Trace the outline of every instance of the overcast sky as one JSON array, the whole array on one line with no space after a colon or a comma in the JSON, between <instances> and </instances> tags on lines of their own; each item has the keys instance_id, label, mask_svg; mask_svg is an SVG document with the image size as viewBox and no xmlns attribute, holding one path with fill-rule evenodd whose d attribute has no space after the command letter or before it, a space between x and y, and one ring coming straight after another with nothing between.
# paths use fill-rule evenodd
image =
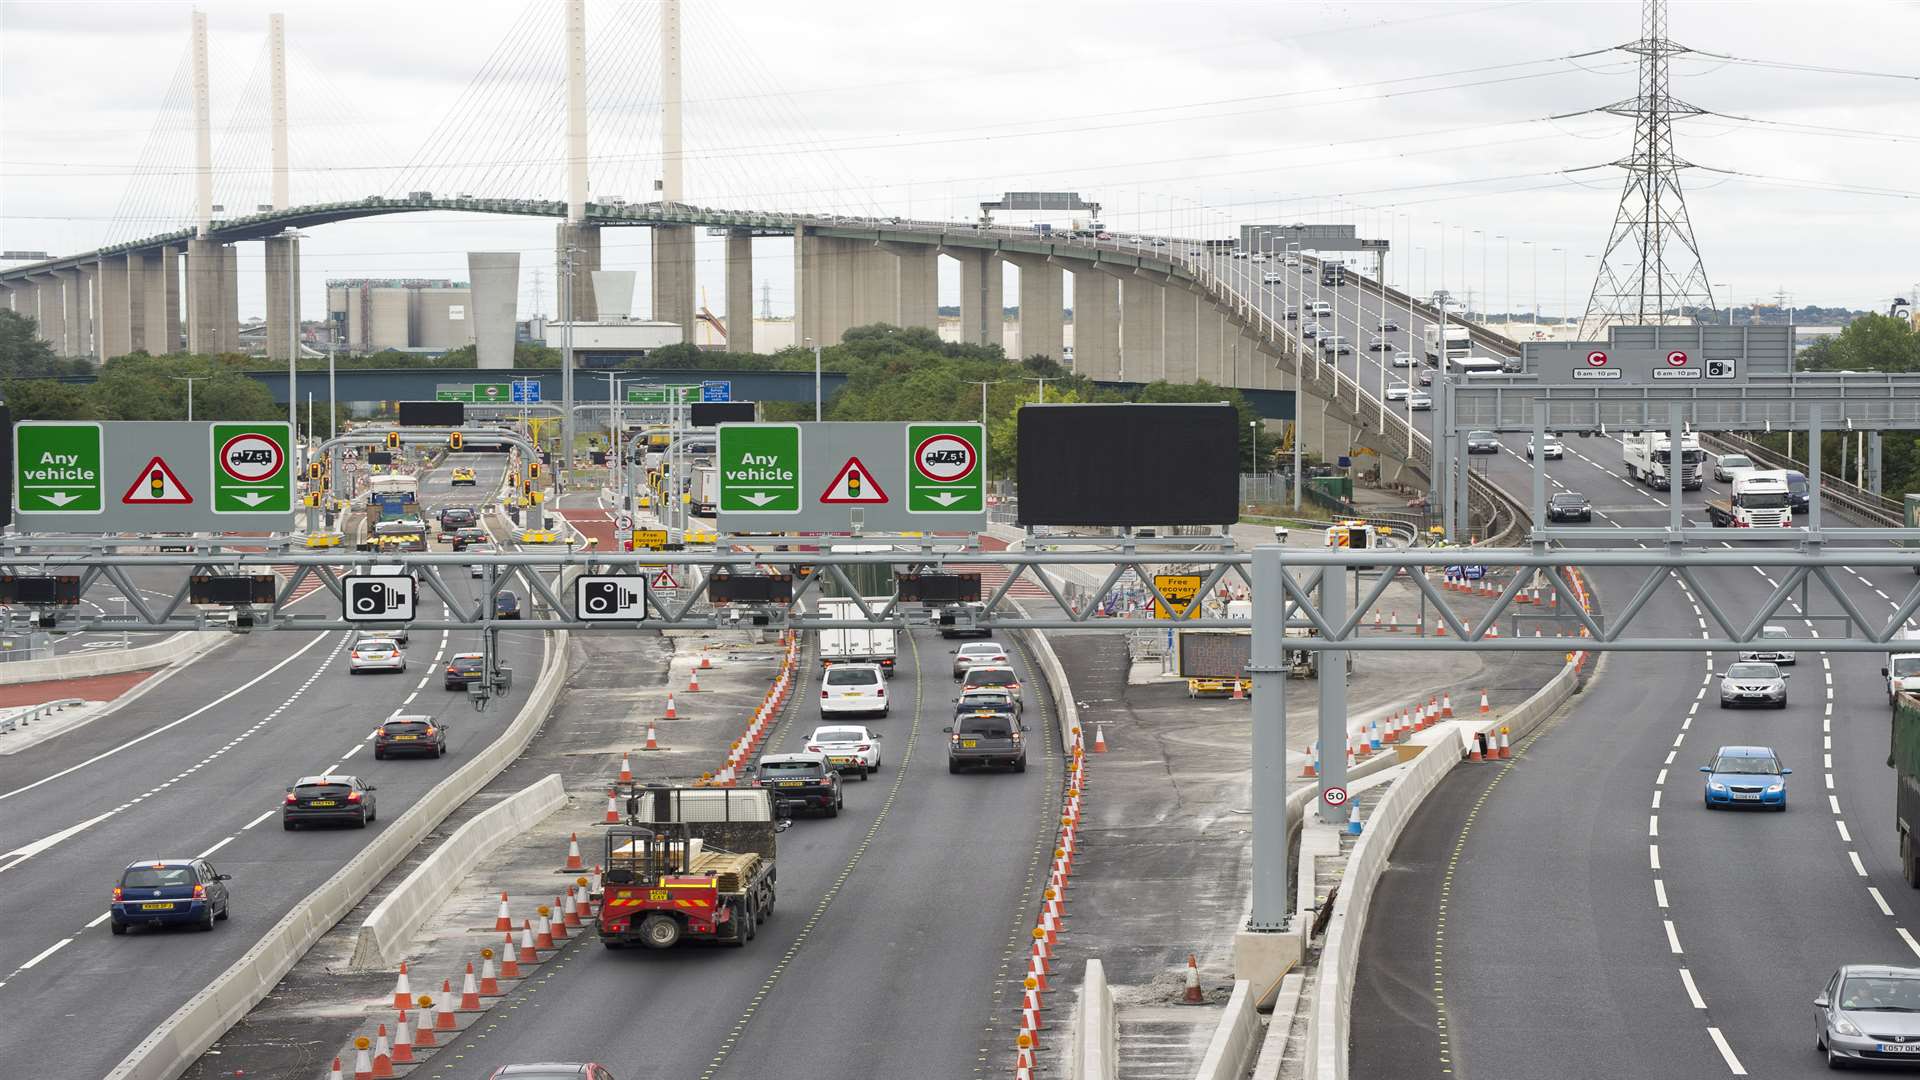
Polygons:
<instances>
[{"instance_id":1,"label":"overcast sky","mask_svg":"<svg viewBox=\"0 0 1920 1080\"><path fill-rule=\"evenodd\" d=\"M1423 292L1439 285L1443 221L1448 288L1491 294L1491 308L1582 308L1619 199L1621 171L1597 166L1628 154L1631 119L1581 111L1633 98L1633 58L1603 49L1639 37L1639 3L1287 3L1220 0L910 4L872 0L686 0L687 201L706 205L853 211L964 219L1005 189L1075 190L1100 203L1115 230L1228 232L1236 221L1348 221L1393 243L1392 277ZM1678 125L1677 152L1701 167L1683 175L1715 298L1743 303L1784 291L1796 302L1881 309L1920 282L1920 3L1715 3L1674 2L1668 36L1704 54L1674 61L1673 95L1717 114ZM564 198L558 0L209 1L217 199L236 212L269 200L264 12L287 14L294 203L408 190ZM0 247L70 253L186 225L193 211L186 55L192 4L160 0L0 0ZM553 307L553 221L433 213L315 227L305 242L304 312L317 313L323 277L465 277L467 250L522 251L522 314ZM659 168L658 6L588 0L594 196L650 200ZM791 311L791 245L769 239L756 246L756 310L763 282L777 314ZM641 270L644 312L646 230L609 232L604 265ZM242 245L241 313L262 310L259 244ZM719 249L702 239L700 276L710 307L724 310Z\"/></svg>"}]
</instances>

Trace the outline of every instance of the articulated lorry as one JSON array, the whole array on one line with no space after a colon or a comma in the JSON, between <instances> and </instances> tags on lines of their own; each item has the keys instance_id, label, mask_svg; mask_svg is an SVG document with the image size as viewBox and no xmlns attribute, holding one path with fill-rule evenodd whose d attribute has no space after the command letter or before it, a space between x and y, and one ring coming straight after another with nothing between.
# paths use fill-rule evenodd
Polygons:
<instances>
[{"instance_id":1,"label":"articulated lorry","mask_svg":"<svg viewBox=\"0 0 1920 1080\"><path fill-rule=\"evenodd\" d=\"M757 925L772 915L776 897L777 823L771 793L763 788L701 788L650 786L630 788L626 801L626 825L607 829L602 902L596 931L606 948L619 949L635 943L651 949L668 949L687 939L705 939L740 947L755 936Z\"/></svg>"},{"instance_id":2,"label":"articulated lorry","mask_svg":"<svg viewBox=\"0 0 1920 1080\"><path fill-rule=\"evenodd\" d=\"M1916 850L1914 829L1920 822L1920 693L1902 690L1895 694L1891 721L1889 763L1896 771L1896 823L1903 876L1911 887L1920 888L1920 850Z\"/></svg>"},{"instance_id":3,"label":"articulated lorry","mask_svg":"<svg viewBox=\"0 0 1920 1080\"><path fill-rule=\"evenodd\" d=\"M1767 528L1792 526L1793 520L1787 481L1781 476L1744 471L1733 480L1730 497L1722 500L1709 499L1705 504L1712 527Z\"/></svg>"},{"instance_id":4,"label":"articulated lorry","mask_svg":"<svg viewBox=\"0 0 1920 1080\"><path fill-rule=\"evenodd\" d=\"M1667 432L1628 432L1623 437L1624 459L1628 477L1657 490L1670 490L1672 486L1668 475L1671 437ZM1705 456L1696 434L1688 433L1682 436L1681 459L1681 477L1683 490L1697 490L1702 487L1705 476Z\"/></svg>"}]
</instances>

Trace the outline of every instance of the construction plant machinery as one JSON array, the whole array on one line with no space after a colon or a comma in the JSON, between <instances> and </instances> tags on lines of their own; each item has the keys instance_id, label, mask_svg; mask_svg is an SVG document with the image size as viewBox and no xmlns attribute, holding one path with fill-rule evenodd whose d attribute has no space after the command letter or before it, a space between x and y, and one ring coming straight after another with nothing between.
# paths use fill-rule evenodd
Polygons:
<instances>
[{"instance_id":1,"label":"construction plant machinery","mask_svg":"<svg viewBox=\"0 0 1920 1080\"><path fill-rule=\"evenodd\" d=\"M771 794L764 789L653 786L629 788L625 824L607 829L603 901L598 920L598 933L605 947L617 950L635 942L651 949L669 949L688 939L717 941L737 948L755 937L758 923L772 916L776 897L776 841L784 823L776 822Z\"/></svg>"}]
</instances>

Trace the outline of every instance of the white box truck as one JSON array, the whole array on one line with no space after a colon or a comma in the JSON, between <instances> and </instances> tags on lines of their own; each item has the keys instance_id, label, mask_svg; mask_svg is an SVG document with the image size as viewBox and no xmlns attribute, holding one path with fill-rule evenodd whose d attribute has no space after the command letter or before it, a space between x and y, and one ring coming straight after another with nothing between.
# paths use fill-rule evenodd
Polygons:
<instances>
[{"instance_id":1,"label":"white box truck","mask_svg":"<svg viewBox=\"0 0 1920 1080\"><path fill-rule=\"evenodd\" d=\"M897 657L896 632L892 629L846 629L822 628L819 632L820 656L823 667L839 663L874 663L880 665L886 677L892 678ZM840 620L864 620L858 604L849 599L822 598L818 602L818 611L822 618ZM883 598L865 598L868 610L877 612L885 607L889 601Z\"/></svg>"},{"instance_id":2,"label":"white box truck","mask_svg":"<svg viewBox=\"0 0 1920 1080\"><path fill-rule=\"evenodd\" d=\"M702 465L694 468L690 493L692 510L694 514L702 516L712 516L716 511L719 489L717 466Z\"/></svg>"},{"instance_id":3,"label":"white box truck","mask_svg":"<svg viewBox=\"0 0 1920 1080\"><path fill-rule=\"evenodd\" d=\"M1426 359L1430 366L1439 366L1443 357L1441 342L1444 333L1445 342L1444 356L1464 358L1472 354L1472 344L1469 327L1449 323L1443 327L1437 324L1427 324L1424 331L1424 350Z\"/></svg>"}]
</instances>

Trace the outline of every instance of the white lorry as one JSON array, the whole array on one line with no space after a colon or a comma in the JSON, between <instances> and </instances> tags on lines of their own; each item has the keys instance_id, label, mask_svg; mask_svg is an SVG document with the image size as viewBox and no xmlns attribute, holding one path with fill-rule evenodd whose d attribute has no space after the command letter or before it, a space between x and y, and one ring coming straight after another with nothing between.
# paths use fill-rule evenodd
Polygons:
<instances>
[{"instance_id":1,"label":"white lorry","mask_svg":"<svg viewBox=\"0 0 1920 1080\"><path fill-rule=\"evenodd\" d=\"M1441 343L1443 332L1445 341L1445 357L1464 358L1471 354L1473 346L1468 327L1449 323L1443 327L1437 324L1427 324L1424 331L1425 357L1430 366L1440 366L1443 357Z\"/></svg>"},{"instance_id":2,"label":"white lorry","mask_svg":"<svg viewBox=\"0 0 1920 1080\"><path fill-rule=\"evenodd\" d=\"M1623 437L1625 467L1630 479L1641 482L1657 490L1670 490L1671 486L1668 471L1671 435L1664 432L1628 432ZM1681 479L1683 490L1698 490L1703 486L1705 457L1696 434L1688 433L1682 436L1681 459Z\"/></svg>"},{"instance_id":3,"label":"white lorry","mask_svg":"<svg viewBox=\"0 0 1920 1080\"><path fill-rule=\"evenodd\" d=\"M700 465L693 468L690 502L694 514L701 516L712 516L716 510L719 490L718 473L717 467L712 465Z\"/></svg>"},{"instance_id":4,"label":"white lorry","mask_svg":"<svg viewBox=\"0 0 1920 1080\"><path fill-rule=\"evenodd\" d=\"M1920 630L1904 629L1896 633L1893 643L1894 649L1887 658L1887 665L1881 669L1882 676L1886 678L1889 703L1893 704L1900 692L1920 695Z\"/></svg>"},{"instance_id":5,"label":"white lorry","mask_svg":"<svg viewBox=\"0 0 1920 1080\"><path fill-rule=\"evenodd\" d=\"M877 663L888 678L893 677L897 655L896 631L890 629L844 629L824 628L819 631L820 657L823 667L841 663ZM849 599L822 598L818 602L818 611L823 618L837 620L859 620L864 618L857 603ZM878 612L890 601L883 597L864 599L869 611Z\"/></svg>"},{"instance_id":6,"label":"white lorry","mask_svg":"<svg viewBox=\"0 0 1920 1080\"><path fill-rule=\"evenodd\" d=\"M1706 508L1712 527L1765 528L1789 527L1794 523L1787 483L1783 475L1741 470L1733 479L1731 495L1725 500L1707 499Z\"/></svg>"}]
</instances>

